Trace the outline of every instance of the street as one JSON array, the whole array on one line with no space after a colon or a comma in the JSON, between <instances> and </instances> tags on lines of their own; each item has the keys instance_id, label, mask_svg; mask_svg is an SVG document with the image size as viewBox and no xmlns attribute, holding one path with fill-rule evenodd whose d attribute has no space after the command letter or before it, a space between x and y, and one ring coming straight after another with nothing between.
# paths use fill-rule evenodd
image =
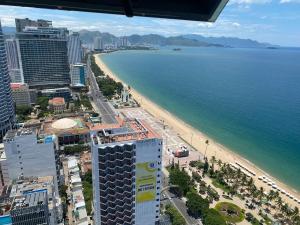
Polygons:
<instances>
[{"instance_id":1,"label":"street","mask_svg":"<svg viewBox=\"0 0 300 225\"><path fill-rule=\"evenodd\" d=\"M96 78L90 67L90 57L88 60L87 67L90 89L90 95L98 113L101 115L102 121L102 122L110 124L117 123L116 119L115 118L116 114L109 102L107 101L99 89L96 79Z\"/></svg>"}]
</instances>

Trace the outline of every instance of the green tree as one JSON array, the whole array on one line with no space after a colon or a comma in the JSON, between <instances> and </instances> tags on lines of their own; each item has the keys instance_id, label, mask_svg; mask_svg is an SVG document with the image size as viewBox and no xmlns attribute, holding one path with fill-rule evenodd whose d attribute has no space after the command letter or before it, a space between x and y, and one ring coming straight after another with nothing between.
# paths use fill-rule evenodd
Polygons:
<instances>
[{"instance_id":1,"label":"green tree","mask_svg":"<svg viewBox=\"0 0 300 225\"><path fill-rule=\"evenodd\" d=\"M192 186L192 182L190 177L186 172L181 170L175 166L173 170L172 168L170 171L169 180L170 184L174 185L178 185L178 187L171 188L171 191L175 193L179 196L186 195L186 194L190 189L191 184Z\"/></svg>"},{"instance_id":2,"label":"green tree","mask_svg":"<svg viewBox=\"0 0 300 225\"><path fill-rule=\"evenodd\" d=\"M170 216L170 219L172 223L172 225L184 225L186 224L185 220L175 207L174 207L169 204L167 205L166 206L166 214Z\"/></svg>"},{"instance_id":3,"label":"green tree","mask_svg":"<svg viewBox=\"0 0 300 225\"><path fill-rule=\"evenodd\" d=\"M214 209L210 208L212 209L208 209L208 210L203 218L203 224L206 225L226 225L226 221L224 219L220 214L219 212Z\"/></svg>"},{"instance_id":4,"label":"green tree","mask_svg":"<svg viewBox=\"0 0 300 225\"><path fill-rule=\"evenodd\" d=\"M203 199L201 196L196 193L192 192L188 192L186 198L187 196L187 200L186 205L188 209L188 212L196 218L203 217L206 213L209 208L209 203L207 199Z\"/></svg>"}]
</instances>

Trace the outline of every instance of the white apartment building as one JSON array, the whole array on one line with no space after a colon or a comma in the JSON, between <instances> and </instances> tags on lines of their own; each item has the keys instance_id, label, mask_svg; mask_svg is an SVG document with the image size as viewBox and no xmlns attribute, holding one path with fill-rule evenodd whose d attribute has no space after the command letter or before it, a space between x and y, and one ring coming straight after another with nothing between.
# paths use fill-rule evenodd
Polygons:
<instances>
[{"instance_id":1,"label":"white apartment building","mask_svg":"<svg viewBox=\"0 0 300 225\"><path fill-rule=\"evenodd\" d=\"M55 185L57 189L57 174L55 154L55 136L38 137L38 136L34 131L30 129L21 128L18 130L9 130L4 138L4 144L7 161L8 171L9 176L10 180L15 180L21 177L29 177L36 176L34 177L47 176L54 176L55 180Z\"/></svg>"},{"instance_id":2,"label":"white apartment building","mask_svg":"<svg viewBox=\"0 0 300 225\"><path fill-rule=\"evenodd\" d=\"M110 129L108 125L98 126L91 131L92 149L93 183L94 199L94 220L97 225L119 224L126 225L155 225L159 223L160 198L161 187L161 168L162 146L162 139L156 134L144 123L136 119L132 119L121 122L119 125L112 125Z\"/></svg>"}]
</instances>

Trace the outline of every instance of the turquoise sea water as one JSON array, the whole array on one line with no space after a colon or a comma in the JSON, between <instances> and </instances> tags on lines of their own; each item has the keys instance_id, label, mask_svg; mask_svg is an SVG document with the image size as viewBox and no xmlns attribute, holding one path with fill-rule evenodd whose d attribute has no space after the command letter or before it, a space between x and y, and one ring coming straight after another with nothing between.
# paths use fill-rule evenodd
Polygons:
<instances>
[{"instance_id":1,"label":"turquoise sea water","mask_svg":"<svg viewBox=\"0 0 300 225\"><path fill-rule=\"evenodd\" d=\"M300 191L300 50L271 49L242 49L220 48L182 48L182 51L174 51L170 49L163 49L155 51L120 51L102 56L103 60L119 77L138 91L186 122L205 133L212 138L243 156L282 181Z\"/></svg>"}]
</instances>

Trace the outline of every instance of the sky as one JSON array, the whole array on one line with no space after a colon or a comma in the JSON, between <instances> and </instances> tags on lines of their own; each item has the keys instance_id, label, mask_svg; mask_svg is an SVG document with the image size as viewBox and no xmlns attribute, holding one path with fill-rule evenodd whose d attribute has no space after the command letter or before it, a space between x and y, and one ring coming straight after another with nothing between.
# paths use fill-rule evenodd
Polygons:
<instances>
[{"instance_id":1,"label":"sky","mask_svg":"<svg viewBox=\"0 0 300 225\"><path fill-rule=\"evenodd\" d=\"M66 27L74 31L78 31L82 29L97 30L101 32L108 32L118 36L137 34L147 34L152 33L167 36L172 36L184 34L198 34L206 36L215 36L236 37L256 40L262 42L266 42L279 45L300 47L300 0L230 0L215 23L208 23L202 22L138 17L128 18L124 16L95 13L55 10L20 7L4 6L0 6L0 18L3 26L15 26L14 21L15 18L45 19L53 21L53 25L59 27Z\"/></svg>"}]
</instances>

